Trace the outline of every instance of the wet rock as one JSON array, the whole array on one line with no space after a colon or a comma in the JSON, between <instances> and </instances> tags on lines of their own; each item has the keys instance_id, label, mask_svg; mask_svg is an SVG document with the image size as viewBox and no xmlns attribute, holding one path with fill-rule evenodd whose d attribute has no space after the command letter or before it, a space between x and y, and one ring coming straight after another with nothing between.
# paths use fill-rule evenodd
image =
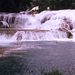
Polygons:
<instances>
[{"instance_id":1,"label":"wet rock","mask_svg":"<svg viewBox=\"0 0 75 75\"><path fill-rule=\"evenodd\" d=\"M38 14L40 12L36 10L31 10L33 11L29 11L28 14Z\"/></svg>"},{"instance_id":2,"label":"wet rock","mask_svg":"<svg viewBox=\"0 0 75 75\"><path fill-rule=\"evenodd\" d=\"M9 24L8 23L4 21L0 21L0 28L9 28Z\"/></svg>"},{"instance_id":3,"label":"wet rock","mask_svg":"<svg viewBox=\"0 0 75 75\"><path fill-rule=\"evenodd\" d=\"M66 18L64 18L64 20L67 26L68 24L70 28L71 31L73 29L73 25L71 21L72 20L70 20Z\"/></svg>"},{"instance_id":4,"label":"wet rock","mask_svg":"<svg viewBox=\"0 0 75 75\"><path fill-rule=\"evenodd\" d=\"M30 14L35 14L39 13L39 6L37 6L33 8L27 13Z\"/></svg>"},{"instance_id":5,"label":"wet rock","mask_svg":"<svg viewBox=\"0 0 75 75\"><path fill-rule=\"evenodd\" d=\"M73 28L73 26L71 22L70 21L66 21L66 22L69 26L71 31Z\"/></svg>"},{"instance_id":6,"label":"wet rock","mask_svg":"<svg viewBox=\"0 0 75 75\"><path fill-rule=\"evenodd\" d=\"M74 29L73 28L73 26L70 26L70 30Z\"/></svg>"},{"instance_id":7,"label":"wet rock","mask_svg":"<svg viewBox=\"0 0 75 75\"><path fill-rule=\"evenodd\" d=\"M61 28L59 28L59 31L63 31L63 29Z\"/></svg>"},{"instance_id":8,"label":"wet rock","mask_svg":"<svg viewBox=\"0 0 75 75\"><path fill-rule=\"evenodd\" d=\"M41 19L41 24L46 22L47 21L51 19L46 17L42 20Z\"/></svg>"},{"instance_id":9,"label":"wet rock","mask_svg":"<svg viewBox=\"0 0 75 75\"><path fill-rule=\"evenodd\" d=\"M26 14L26 12L24 11L22 11L18 13L22 14Z\"/></svg>"},{"instance_id":10,"label":"wet rock","mask_svg":"<svg viewBox=\"0 0 75 75\"><path fill-rule=\"evenodd\" d=\"M20 33L18 33L16 41L17 40L21 40L22 38L22 34Z\"/></svg>"},{"instance_id":11,"label":"wet rock","mask_svg":"<svg viewBox=\"0 0 75 75\"><path fill-rule=\"evenodd\" d=\"M21 26L17 26L13 24L9 27L12 28L23 28Z\"/></svg>"},{"instance_id":12,"label":"wet rock","mask_svg":"<svg viewBox=\"0 0 75 75\"><path fill-rule=\"evenodd\" d=\"M59 28L59 31L67 32L69 31L65 28Z\"/></svg>"},{"instance_id":13,"label":"wet rock","mask_svg":"<svg viewBox=\"0 0 75 75\"><path fill-rule=\"evenodd\" d=\"M15 21L15 17L12 17L12 25Z\"/></svg>"},{"instance_id":14,"label":"wet rock","mask_svg":"<svg viewBox=\"0 0 75 75\"><path fill-rule=\"evenodd\" d=\"M73 38L73 36L71 32L67 32L67 37L69 38Z\"/></svg>"},{"instance_id":15,"label":"wet rock","mask_svg":"<svg viewBox=\"0 0 75 75\"><path fill-rule=\"evenodd\" d=\"M3 19L3 16L0 16L0 21L4 20Z\"/></svg>"},{"instance_id":16,"label":"wet rock","mask_svg":"<svg viewBox=\"0 0 75 75\"><path fill-rule=\"evenodd\" d=\"M62 31L67 33L67 37L69 38L73 38L73 34L71 32L64 28L59 28L59 31Z\"/></svg>"}]
</instances>

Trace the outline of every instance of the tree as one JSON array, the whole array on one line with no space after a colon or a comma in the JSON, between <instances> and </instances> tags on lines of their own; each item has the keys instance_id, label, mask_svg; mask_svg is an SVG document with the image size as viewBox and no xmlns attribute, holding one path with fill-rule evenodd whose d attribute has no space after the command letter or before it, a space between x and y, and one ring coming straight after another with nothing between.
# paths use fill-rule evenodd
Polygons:
<instances>
[{"instance_id":1,"label":"tree","mask_svg":"<svg viewBox=\"0 0 75 75\"><path fill-rule=\"evenodd\" d=\"M23 10L23 11L26 10L27 10L27 8L31 6L30 2L31 4L32 0L20 0L20 4L19 8L20 6L20 11Z\"/></svg>"},{"instance_id":2,"label":"tree","mask_svg":"<svg viewBox=\"0 0 75 75\"><path fill-rule=\"evenodd\" d=\"M0 0L0 12L18 12L22 10L27 10L27 7L31 5L30 4L31 0Z\"/></svg>"},{"instance_id":3,"label":"tree","mask_svg":"<svg viewBox=\"0 0 75 75\"><path fill-rule=\"evenodd\" d=\"M41 11L42 11L47 9L47 7L50 7L51 10L55 10L64 9L68 9L72 8L70 9L75 8L75 0L0 0L0 12L18 12L27 10L29 8L30 9L36 6L39 6L40 10Z\"/></svg>"}]
</instances>

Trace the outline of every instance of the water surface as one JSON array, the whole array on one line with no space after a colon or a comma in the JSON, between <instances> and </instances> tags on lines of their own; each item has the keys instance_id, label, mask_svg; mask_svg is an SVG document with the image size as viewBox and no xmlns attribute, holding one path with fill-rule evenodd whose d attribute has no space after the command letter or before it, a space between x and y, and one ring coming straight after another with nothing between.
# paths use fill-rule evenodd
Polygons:
<instances>
[{"instance_id":1,"label":"water surface","mask_svg":"<svg viewBox=\"0 0 75 75\"><path fill-rule=\"evenodd\" d=\"M65 75L72 75L70 74L74 75L75 74L74 69L75 71L75 42L64 42L58 41L60 42L56 41L55 42L49 41L29 41L24 42L16 42L10 43L2 47L0 47L0 49L4 49L9 52L6 53L6 57L0 58L0 75L41 75L42 69L45 72L50 72L52 70L58 69L56 70L58 70Z\"/></svg>"}]
</instances>

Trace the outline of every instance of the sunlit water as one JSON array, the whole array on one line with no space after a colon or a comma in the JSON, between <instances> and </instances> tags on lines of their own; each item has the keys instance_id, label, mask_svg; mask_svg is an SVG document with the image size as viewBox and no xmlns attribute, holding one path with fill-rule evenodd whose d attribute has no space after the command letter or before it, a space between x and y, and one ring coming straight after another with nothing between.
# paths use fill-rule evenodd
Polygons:
<instances>
[{"instance_id":1,"label":"sunlit water","mask_svg":"<svg viewBox=\"0 0 75 75\"><path fill-rule=\"evenodd\" d=\"M0 14L0 18L2 18L2 21L7 21L10 26L10 28L1 28L0 31L0 75L41 75L41 71L48 72L52 70L58 69L59 71L65 75L73 75L75 74L74 70L75 70L75 35L75 19L74 14L75 16L75 10L60 10L58 11L42 11L41 13L37 14L30 14L24 13L26 14L15 13L17 14L13 13L6 14L4 13Z\"/></svg>"}]
</instances>

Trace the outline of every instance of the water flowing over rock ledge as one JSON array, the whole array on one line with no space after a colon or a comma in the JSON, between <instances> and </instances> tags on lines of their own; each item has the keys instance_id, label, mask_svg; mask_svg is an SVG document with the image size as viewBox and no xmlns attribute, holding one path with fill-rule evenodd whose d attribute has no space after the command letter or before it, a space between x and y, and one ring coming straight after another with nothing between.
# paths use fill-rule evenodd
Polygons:
<instances>
[{"instance_id":1,"label":"water flowing over rock ledge","mask_svg":"<svg viewBox=\"0 0 75 75\"><path fill-rule=\"evenodd\" d=\"M74 28L75 30L75 20L74 16L75 14L75 10L66 10L50 11L46 11L48 10L35 14L28 14L28 11L26 11L23 13L1 13L0 16L0 20L2 23L1 22L0 35L0 39L2 38L4 41L3 37L6 38L5 40L10 37L10 38L14 37L13 40L15 40L16 36L17 38L19 34L21 38L19 39L21 40L47 40L51 41L49 40L60 39L69 39L69 38L74 40L75 36L74 32L75 34ZM3 26L7 26L8 27L4 27L4 29L3 29L2 24ZM13 36L11 36L11 34L14 32ZM7 34L10 32L10 35L8 35ZM8 22L8 25L7 24Z\"/></svg>"}]
</instances>

